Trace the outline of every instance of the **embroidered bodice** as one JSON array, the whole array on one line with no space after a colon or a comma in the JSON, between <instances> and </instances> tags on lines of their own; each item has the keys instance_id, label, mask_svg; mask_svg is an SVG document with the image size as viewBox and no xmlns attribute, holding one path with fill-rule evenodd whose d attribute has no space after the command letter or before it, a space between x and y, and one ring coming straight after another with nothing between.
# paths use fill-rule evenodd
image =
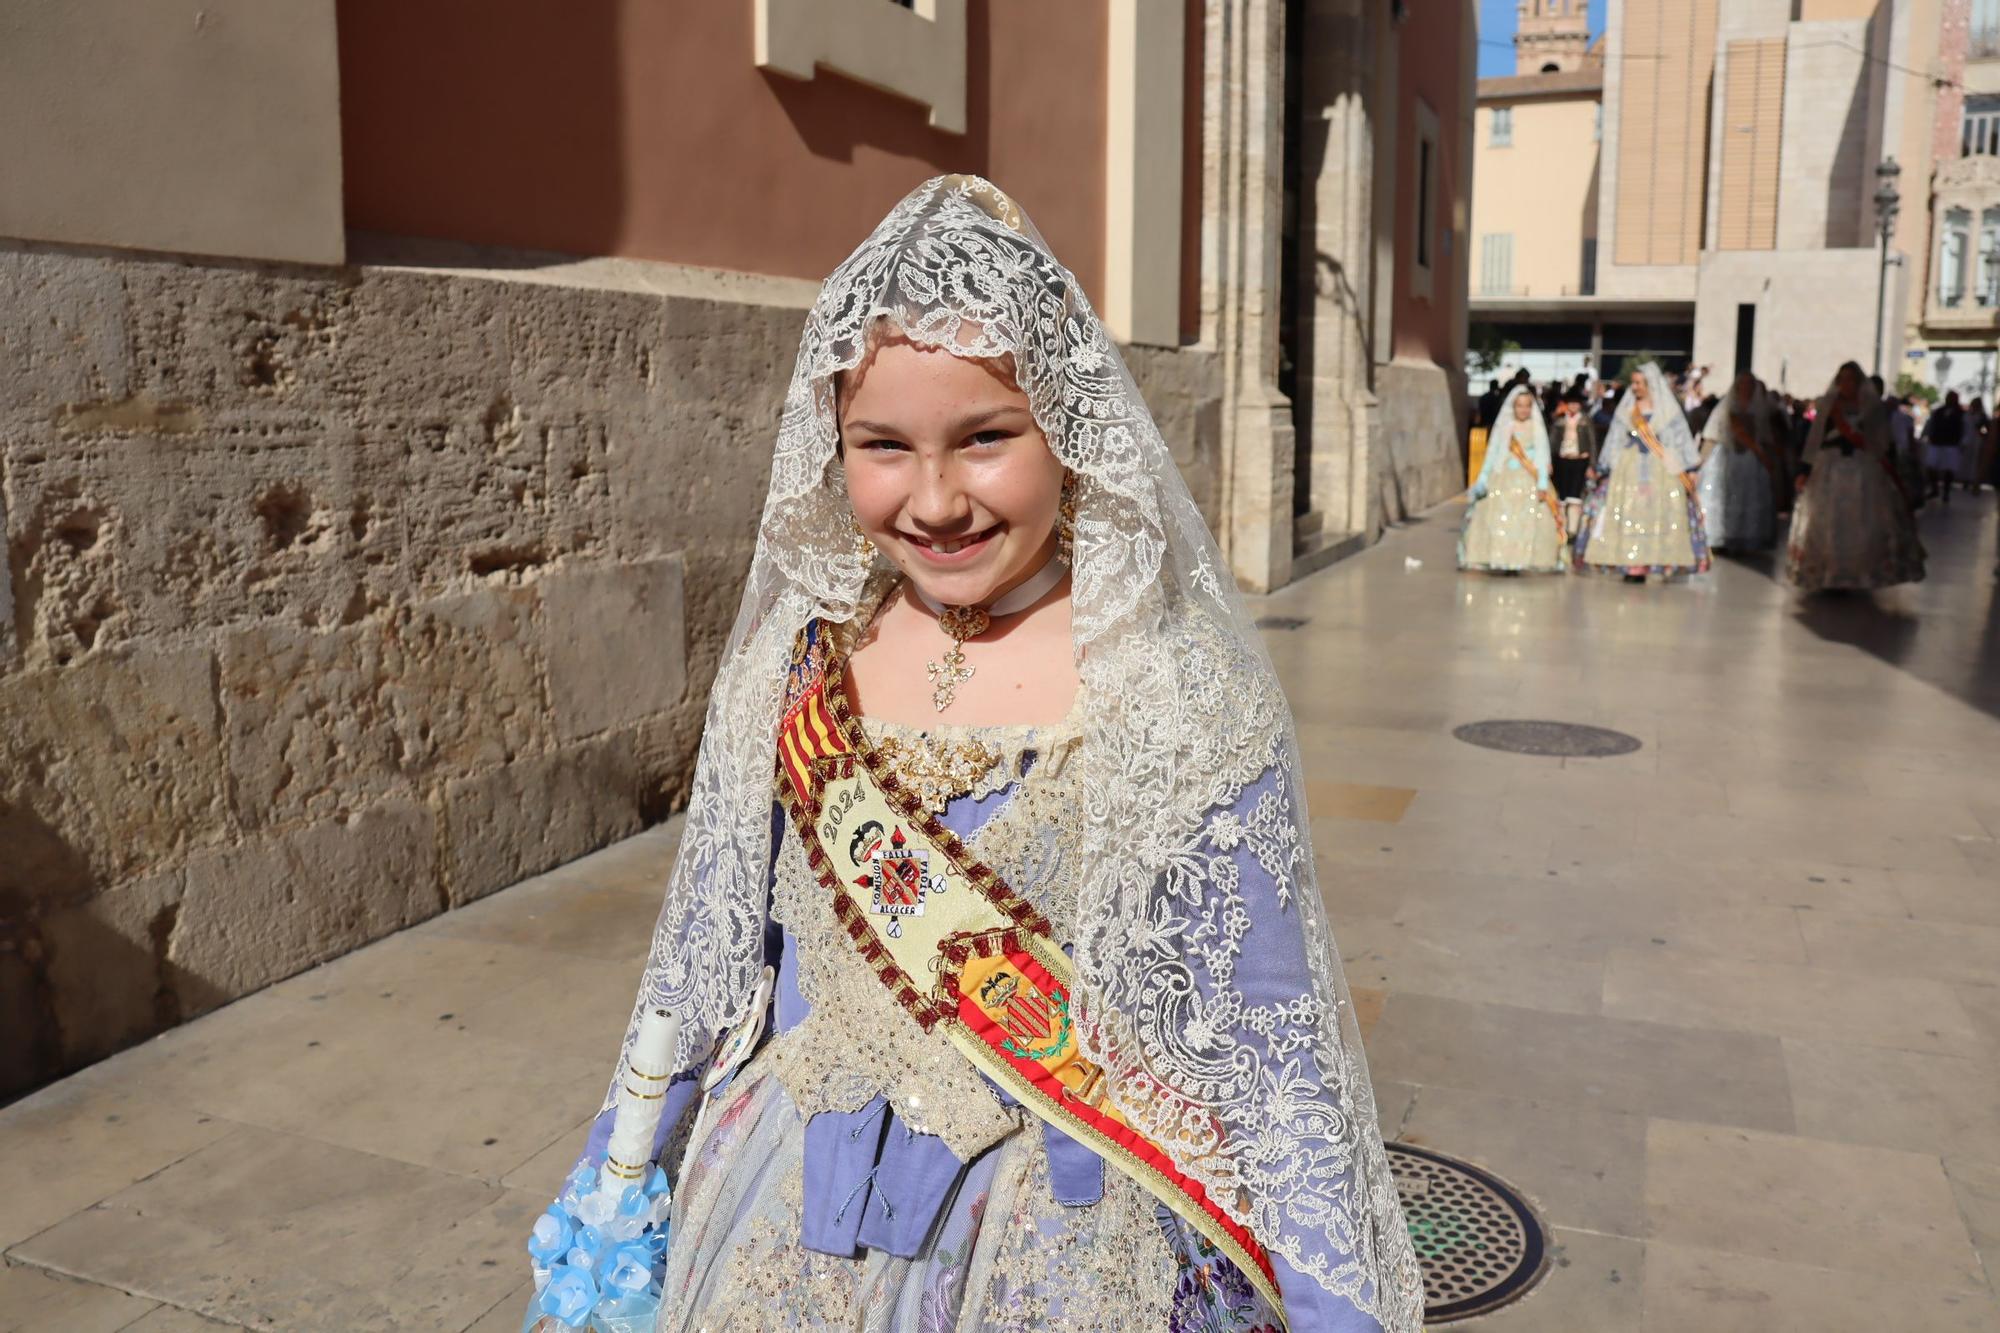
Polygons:
<instances>
[{"instance_id":1,"label":"embroidered bodice","mask_svg":"<svg viewBox=\"0 0 2000 1333\"><path fill-rule=\"evenodd\" d=\"M926 1034L883 988L838 922L794 832L787 827L774 852L773 917L785 929L786 966L810 1012L777 1038L773 1069L803 1114L858 1110L876 1095L886 1097L902 1121L941 1137L960 1160L968 1160L1024 1123L1022 1111L1004 1105L992 1088L940 1034ZM1046 914L1062 944L1074 935L1076 866L1082 835L1082 795L1076 785L1082 767L1072 761L1081 742L1081 700L1068 719L1044 726L961 726L944 723L923 727L861 719L864 734L922 804L966 840L970 851Z\"/></svg>"}]
</instances>

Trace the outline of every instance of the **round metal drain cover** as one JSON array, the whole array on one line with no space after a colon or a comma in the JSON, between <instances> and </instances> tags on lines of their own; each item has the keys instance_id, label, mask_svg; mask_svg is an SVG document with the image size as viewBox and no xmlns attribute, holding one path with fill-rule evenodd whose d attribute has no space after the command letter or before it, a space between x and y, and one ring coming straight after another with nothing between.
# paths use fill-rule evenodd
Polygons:
<instances>
[{"instance_id":1,"label":"round metal drain cover","mask_svg":"<svg viewBox=\"0 0 2000 1333\"><path fill-rule=\"evenodd\" d=\"M1539 720L1489 720L1465 724L1454 729L1453 735L1462 741L1485 748L1520 754L1567 757L1609 757L1631 753L1641 748L1642 742L1635 737L1621 732L1589 725Z\"/></svg>"},{"instance_id":2,"label":"round metal drain cover","mask_svg":"<svg viewBox=\"0 0 2000 1333\"><path fill-rule=\"evenodd\" d=\"M1480 1168L1429 1150L1400 1142L1386 1145L1414 1249L1424 1274L1426 1324L1468 1319L1520 1299L1545 1275L1549 1262L1546 1228L1519 1192Z\"/></svg>"}]
</instances>

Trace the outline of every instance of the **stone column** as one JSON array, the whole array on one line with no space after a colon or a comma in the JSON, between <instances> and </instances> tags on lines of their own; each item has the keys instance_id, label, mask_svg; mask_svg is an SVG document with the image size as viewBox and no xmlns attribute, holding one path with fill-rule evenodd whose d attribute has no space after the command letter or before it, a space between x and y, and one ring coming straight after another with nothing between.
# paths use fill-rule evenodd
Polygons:
<instances>
[{"instance_id":1,"label":"stone column","mask_svg":"<svg viewBox=\"0 0 2000 1333\"><path fill-rule=\"evenodd\" d=\"M1311 494L1330 540L1353 534L1371 535L1372 363L1387 356L1390 284L1393 279L1394 191L1376 186L1378 154L1393 162L1394 119L1374 114L1380 105L1393 105L1394 69L1394 48L1364 0L1300 0L1306 7L1304 48L1309 57L1301 73L1300 235L1306 240L1299 254L1301 395L1310 455Z\"/></svg>"},{"instance_id":2,"label":"stone column","mask_svg":"<svg viewBox=\"0 0 2000 1333\"><path fill-rule=\"evenodd\" d=\"M1291 573L1294 435L1289 403L1277 388L1282 188L1283 0L1205 0L1202 313L1203 341L1216 348L1222 360L1223 427L1219 537L1238 582L1248 591L1264 592L1288 582Z\"/></svg>"}]
</instances>

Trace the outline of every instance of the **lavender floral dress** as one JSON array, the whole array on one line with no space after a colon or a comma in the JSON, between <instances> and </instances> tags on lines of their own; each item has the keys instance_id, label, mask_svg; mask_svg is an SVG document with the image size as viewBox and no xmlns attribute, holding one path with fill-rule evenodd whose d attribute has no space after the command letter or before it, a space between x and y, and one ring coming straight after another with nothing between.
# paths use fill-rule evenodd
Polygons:
<instances>
[{"instance_id":1,"label":"lavender floral dress","mask_svg":"<svg viewBox=\"0 0 2000 1333\"><path fill-rule=\"evenodd\" d=\"M774 918L783 923L775 1037L712 1099L677 1190L659 1330L1147 1330L1279 1330L1280 1320L1229 1260L1135 1183L1025 1114L946 1047L935 1064L918 1043L928 1041L871 979L854 974L851 948L831 921L816 921L817 887L781 832L773 890ZM869 723L874 739L909 785L1061 926L1069 906L1056 888L1075 845L1068 757L1080 740L1077 728L936 728L927 732Z\"/></svg>"}]
</instances>

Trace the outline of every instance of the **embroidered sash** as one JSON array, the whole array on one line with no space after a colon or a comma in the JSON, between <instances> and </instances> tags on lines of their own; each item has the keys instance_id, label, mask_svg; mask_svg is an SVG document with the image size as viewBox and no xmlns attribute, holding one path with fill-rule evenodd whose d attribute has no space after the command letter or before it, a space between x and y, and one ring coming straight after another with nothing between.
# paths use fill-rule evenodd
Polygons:
<instances>
[{"instance_id":1,"label":"embroidered sash","mask_svg":"<svg viewBox=\"0 0 2000 1333\"><path fill-rule=\"evenodd\" d=\"M843 656L817 620L802 633L795 649L778 740L778 790L811 867L831 897L835 918L893 999L925 1030L941 1033L973 1064L1035 1115L1087 1147L1152 1193L1229 1257L1276 1311L1283 1311L1272 1266L1263 1246L1108 1101L1104 1070L1082 1057L1071 1006L1072 966L1042 914L972 856L960 838L919 805L869 743L846 700Z\"/></svg>"},{"instance_id":2,"label":"embroidered sash","mask_svg":"<svg viewBox=\"0 0 2000 1333\"><path fill-rule=\"evenodd\" d=\"M1630 418L1633 430L1664 467L1677 477L1690 496L1695 495L1695 487L1684 472L1675 467L1651 429L1649 423L1635 412Z\"/></svg>"},{"instance_id":3,"label":"embroidered sash","mask_svg":"<svg viewBox=\"0 0 2000 1333\"><path fill-rule=\"evenodd\" d=\"M1560 538L1566 535L1560 501L1548 490L1538 487L1538 494L1550 511ZM1517 437L1510 436L1508 444L1512 455L1531 476L1536 476L1536 470L1531 463Z\"/></svg>"}]
</instances>

